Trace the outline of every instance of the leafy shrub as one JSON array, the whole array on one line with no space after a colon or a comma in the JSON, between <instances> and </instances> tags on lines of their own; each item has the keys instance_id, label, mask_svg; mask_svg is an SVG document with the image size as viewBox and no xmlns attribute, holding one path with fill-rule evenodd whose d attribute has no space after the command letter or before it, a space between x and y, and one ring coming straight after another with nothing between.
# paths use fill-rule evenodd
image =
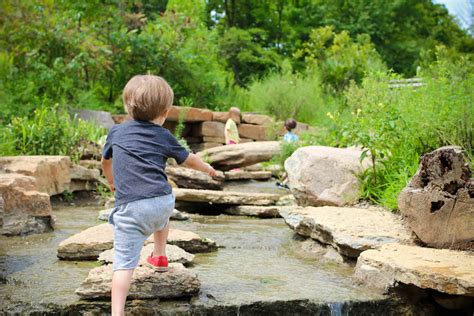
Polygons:
<instances>
[{"instance_id":1,"label":"leafy shrub","mask_svg":"<svg viewBox=\"0 0 474 316\"><path fill-rule=\"evenodd\" d=\"M296 57L304 59L308 68L318 68L321 75L321 80L330 90L336 92L341 91L353 81L360 83L365 74L370 72L387 70L384 63L372 44L368 35L360 35L354 40L350 37L348 32L344 31L339 33L335 33L332 26L326 26L312 30L308 41L304 43L303 48L296 53Z\"/></svg>"},{"instance_id":2,"label":"leafy shrub","mask_svg":"<svg viewBox=\"0 0 474 316\"><path fill-rule=\"evenodd\" d=\"M419 157L425 153L446 145L458 145L465 149L467 155L472 158L474 145L473 141L474 129L473 123L474 111L472 104L474 97L474 72L466 72L462 58L455 63L443 61L439 61L430 68L430 72L423 79L425 85L416 89L410 88L393 89L389 87L389 80L395 76L380 73L371 75L364 79L360 87L354 84L345 92L350 113L342 119L338 114L329 113L337 127L337 132L332 135L340 146L358 145L364 147L363 156L370 155L376 166L362 175L364 196L393 209L397 207L397 196L417 170Z\"/></svg>"},{"instance_id":3,"label":"leafy shrub","mask_svg":"<svg viewBox=\"0 0 474 316\"><path fill-rule=\"evenodd\" d=\"M282 73L274 73L261 80L255 81L249 86L245 101L244 109L254 111L265 113L274 116L280 120L285 120L291 118L316 125L327 125L329 120L324 113L335 109L336 104L332 98L324 95L319 77L315 72L309 75L293 73L288 69Z\"/></svg>"},{"instance_id":4,"label":"leafy shrub","mask_svg":"<svg viewBox=\"0 0 474 316\"><path fill-rule=\"evenodd\" d=\"M2 143L9 143L11 149L9 153L2 150L2 154L33 155L69 155L73 160L77 160L81 157L80 143L83 141L99 142L99 139L105 135L106 131L79 119L75 117L71 118L68 113L57 106L51 107L42 106L36 109L32 117L15 117L6 127L2 136Z\"/></svg>"}]
</instances>

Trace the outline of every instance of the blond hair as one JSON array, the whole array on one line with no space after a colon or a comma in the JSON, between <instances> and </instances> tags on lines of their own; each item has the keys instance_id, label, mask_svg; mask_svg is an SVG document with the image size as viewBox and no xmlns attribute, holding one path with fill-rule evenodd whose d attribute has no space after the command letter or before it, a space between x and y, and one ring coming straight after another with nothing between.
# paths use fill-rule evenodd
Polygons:
<instances>
[{"instance_id":1,"label":"blond hair","mask_svg":"<svg viewBox=\"0 0 474 316\"><path fill-rule=\"evenodd\" d=\"M151 121L161 116L164 116L173 103L174 94L173 91L164 78L153 75L136 75L128 81L123 92L123 97L124 107L127 113L136 120Z\"/></svg>"}]
</instances>

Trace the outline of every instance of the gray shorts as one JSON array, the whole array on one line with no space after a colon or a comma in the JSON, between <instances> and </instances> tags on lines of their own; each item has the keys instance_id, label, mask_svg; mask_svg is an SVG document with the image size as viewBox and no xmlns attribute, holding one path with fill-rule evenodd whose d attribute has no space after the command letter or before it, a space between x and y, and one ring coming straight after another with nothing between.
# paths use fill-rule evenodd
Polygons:
<instances>
[{"instance_id":1,"label":"gray shorts","mask_svg":"<svg viewBox=\"0 0 474 316\"><path fill-rule=\"evenodd\" d=\"M140 253L146 239L156 231L163 230L168 223L175 205L175 198L173 194L168 195L138 200L115 207L109 216L109 223L114 225L114 255L113 270L135 269L140 261Z\"/></svg>"}]
</instances>

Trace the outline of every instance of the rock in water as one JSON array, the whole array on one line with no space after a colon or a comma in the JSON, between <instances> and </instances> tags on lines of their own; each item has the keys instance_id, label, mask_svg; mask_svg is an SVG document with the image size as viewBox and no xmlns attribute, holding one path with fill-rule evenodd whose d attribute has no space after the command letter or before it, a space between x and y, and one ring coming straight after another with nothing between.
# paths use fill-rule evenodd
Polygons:
<instances>
[{"instance_id":1,"label":"rock in water","mask_svg":"<svg viewBox=\"0 0 474 316\"><path fill-rule=\"evenodd\" d=\"M134 272L128 298L135 299L170 298L188 297L197 294L200 289L200 281L195 273L185 268L182 264L176 263L171 263L169 267L169 271L164 273L159 273L147 266L137 267ZM79 296L84 299L94 299L111 297L112 265L107 265L92 269L87 277L76 291Z\"/></svg>"},{"instance_id":2,"label":"rock in water","mask_svg":"<svg viewBox=\"0 0 474 316\"><path fill-rule=\"evenodd\" d=\"M338 252L347 257L357 258L362 251L369 249L377 248L388 243L404 243L411 244L410 233L404 226L400 217L390 212L368 209L364 209L344 207L336 207L326 206L324 207L316 207L294 208L290 211L289 207L280 209L280 214L288 225L300 235L313 238L321 243L333 246Z\"/></svg>"},{"instance_id":3,"label":"rock in water","mask_svg":"<svg viewBox=\"0 0 474 316\"><path fill-rule=\"evenodd\" d=\"M422 242L431 247L474 250L474 182L471 178L471 173L460 148L456 147L443 147L425 155L421 159L419 169L409 184L401 193L398 198L398 205L401 213L405 215L412 230Z\"/></svg>"},{"instance_id":4,"label":"rock in water","mask_svg":"<svg viewBox=\"0 0 474 316\"><path fill-rule=\"evenodd\" d=\"M262 206L269 205L275 205L281 196L277 194L255 193L228 191L205 190L185 189L178 189L172 189L177 201L207 203L214 204L237 205L258 205Z\"/></svg>"},{"instance_id":5,"label":"rock in water","mask_svg":"<svg viewBox=\"0 0 474 316\"><path fill-rule=\"evenodd\" d=\"M202 172L187 168L183 167L166 166L166 173L171 180L176 183L178 187L182 188L199 189L222 190L223 187L224 178L222 174L220 177L214 178Z\"/></svg>"},{"instance_id":6,"label":"rock in water","mask_svg":"<svg viewBox=\"0 0 474 316\"><path fill-rule=\"evenodd\" d=\"M195 256L189 253L177 246L173 245L166 245L166 251L169 262L175 262L180 263L186 265L190 264L194 259ZM114 259L114 249L110 249L103 252L98 256L98 261L108 264L113 263ZM150 243L142 248L140 255L140 260L139 264L143 266L146 262L146 258L153 252L154 244Z\"/></svg>"},{"instance_id":7,"label":"rock in water","mask_svg":"<svg viewBox=\"0 0 474 316\"><path fill-rule=\"evenodd\" d=\"M233 215L248 216L263 218L275 218L280 217L280 209L286 206L258 206L243 205L239 206L231 207L223 211L227 214Z\"/></svg>"},{"instance_id":8,"label":"rock in water","mask_svg":"<svg viewBox=\"0 0 474 316\"><path fill-rule=\"evenodd\" d=\"M269 161L274 156L280 154L280 142L274 141L263 141L261 142L252 142L233 145L220 146L203 151L197 154L203 159L210 162L216 169L223 170L229 170L235 168L243 167L262 162Z\"/></svg>"},{"instance_id":9,"label":"rock in water","mask_svg":"<svg viewBox=\"0 0 474 316\"><path fill-rule=\"evenodd\" d=\"M51 212L52 210L49 195L38 191L35 178L19 174L10 173L8 174L0 174L0 209L2 225L1 226L1 233L8 236L29 234L30 233L41 233L53 229L53 222Z\"/></svg>"},{"instance_id":10,"label":"rock in water","mask_svg":"<svg viewBox=\"0 0 474 316\"><path fill-rule=\"evenodd\" d=\"M336 148L321 146L309 146L300 148L293 153L285 162L285 168L288 174L289 183L291 191L295 196L299 205L305 206L309 205L314 206L342 206L346 204L356 202L360 197L360 187L357 174L362 172L371 165L366 158L361 165L360 159L362 151L356 148Z\"/></svg>"},{"instance_id":11,"label":"rock in water","mask_svg":"<svg viewBox=\"0 0 474 316\"><path fill-rule=\"evenodd\" d=\"M113 241L114 237L113 230L113 226L107 223L91 227L68 238L60 243L57 251L57 255L60 259L67 260L96 260L102 252L113 248ZM185 231L174 229L170 229L168 239L168 244L173 244L183 249L188 252L194 253L199 252L209 252L217 250L217 246L215 242L207 238L203 238L197 234L189 231ZM151 236L144 242L147 244L153 242L153 236Z\"/></svg>"},{"instance_id":12,"label":"rock in water","mask_svg":"<svg viewBox=\"0 0 474 316\"><path fill-rule=\"evenodd\" d=\"M64 240L58 245L57 255L60 259L71 260L96 260L100 253L113 247L113 226L107 223L106 223L91 227Z\"/></svg>"},{"instance_id":13,"label":"rock in water","mask_svg":"<svg viewBox=\"0 0 474 316\"><path fill-rule=\"evenodd\" d=\"M355 270L355 277L367 285L387 290L398 283L411 284L423 289L432 289L444 293L455 295L461 295L474 297L474 256L468 252L448 250L433 249L420 247L395 244L383 245L379 250L368 250L363 252L359 257Z\"/></svg>"},{"instance_id":14,"label":"rock in water","mask_svg":"<svg viewBox=\"0 0 474 316\"><path fill-rule=\"evenodd\" d=\"M189 220L190 218L191 217L187 214L183 212L179 211L176 209L174 209L171 216L170 217L171 220L182 221Z\"/></svg>"},{"instance_id":15,"label":"rock in water","mask_svg":"<svg viewBox=\"0 0 474 316\"><path fill-rule=\"evenodd\" d=\"M216 251L218 247L216 243L210 239L204 238L193 232L189 231L184 231L176 229L170 229L168 236L168 244L177 246L183 249L188 252L193 253L198 253L211 252ZM152 241L153 236L149 237L148 241Z\"/></svg>"}]
</instances>

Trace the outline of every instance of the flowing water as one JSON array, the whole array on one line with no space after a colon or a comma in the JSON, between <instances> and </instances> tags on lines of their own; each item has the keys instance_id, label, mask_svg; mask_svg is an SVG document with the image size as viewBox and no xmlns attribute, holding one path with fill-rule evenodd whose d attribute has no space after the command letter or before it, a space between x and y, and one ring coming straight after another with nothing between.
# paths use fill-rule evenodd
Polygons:
<instances>
[{"instance_id":1,"label":"flowing water","mask_svg":"<svg viewBox=\"0 0 474 316\"><path fill-rule=\"evenodd\" d=\"M197 272L202 283L202 290L195 302L202 304L245 304L259 301L294 300L306 299L328 305L332 315L340 315L341 303L349 301L370 301L384 299L380 296L354 284L351 278L352 267L333 264L322 264L312 256L301 251L300 242L294 239L294 234L286 225L282 219L257 219L245 217L224 215L212 216L193 215L192 220L183 222L172 221L172 227L196 232L202 236L213 239L222 247L216 252L204 254L197 254L192 269ZM101 223L97 219L99 207L76 207L55 207L56 227L55 232L21 237L0 237L0 284L1 310L17 305L40 306L50 303L65 306L79 301L74 291L92 268L99 265L95 262L59 261L56 256L57 245L66 238L88 227Z\"/></svg>"}]
</instances>

